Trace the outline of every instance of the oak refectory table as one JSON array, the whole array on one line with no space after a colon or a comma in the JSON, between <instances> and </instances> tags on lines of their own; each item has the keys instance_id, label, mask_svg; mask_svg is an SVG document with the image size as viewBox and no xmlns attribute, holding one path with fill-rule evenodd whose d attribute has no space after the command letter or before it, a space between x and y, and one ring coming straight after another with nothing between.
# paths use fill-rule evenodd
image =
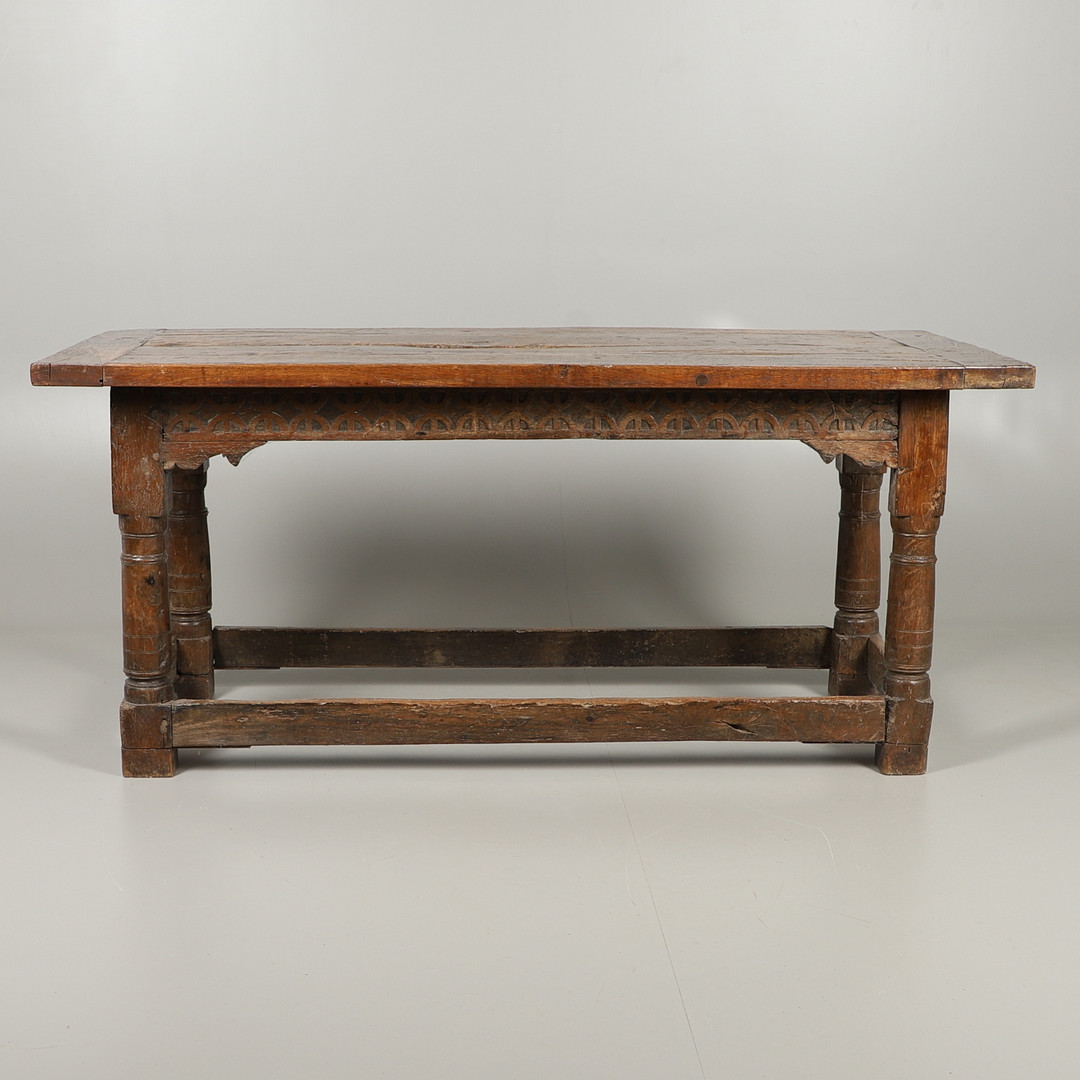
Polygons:
<instances>
[{"instance_id":1,"label":"oak refectory table","mask_svg":"<svg viewBox=\"0 0 1080 1080\"><path fill-rule=\"evenodd\" d=\"M103 333L31 367L35 385L110 386L113 508L121 528L125 692L121 712L122 763L125 776L172 776L179 748L270 745L717 740L876 744L876 762L884 774L925 772L932 706L929 689L934 603L935 539L945 495L948 399L951 390L1031 387L1034 367L930 333L549 328L428 330L137 330ZM234 462L263 444L284 440L519 439L797 439L837 465L841 487L834 625L814 627L604 629L323 629L213 626L205 489L207 461L218 454ZM546 667L648 665L829 669L827 696L748 698L214 701L217 669L299 667ZM879 489L887 468L892 539L885 635L879 635L880 560Z\"/></svg>"}]
</instances>

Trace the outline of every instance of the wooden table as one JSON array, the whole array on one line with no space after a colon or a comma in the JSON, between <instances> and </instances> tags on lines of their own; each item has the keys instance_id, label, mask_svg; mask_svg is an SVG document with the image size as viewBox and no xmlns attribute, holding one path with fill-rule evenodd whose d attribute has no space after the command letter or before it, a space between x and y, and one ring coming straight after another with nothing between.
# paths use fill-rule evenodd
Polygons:
<instances>
[{"instance_id":1,"label":"wooden table","mask_svg":"<svg viewBox=\"0 0 1080 1080\"><path fill-rule=\"evenodd\" d=\"M121 711L122 762L125 776L173 776L179 748L271 745L712 740L874 743L882 773L925 772L932 707L929 678L933 626L935 539L945 495L948 396L952 389L1032 387L1034 367L926 332L545 329L500 330L143 330L103 333L31 367L35 385L111 386L113 505L121 529L125 693ZM205 486L207 461L219 453L235 463L254 448L279 440L465 439L782 439L802 441L838 466L841 494L833 627L482 630L290 629L213 626ZM299 667L551 667L644 665L828 668L829 695L798 698L240 701L212 700L217 669ZM885 636L877 632L880 585L879 488L888 467L892 544Z\"/></svg>"}]
</instances>

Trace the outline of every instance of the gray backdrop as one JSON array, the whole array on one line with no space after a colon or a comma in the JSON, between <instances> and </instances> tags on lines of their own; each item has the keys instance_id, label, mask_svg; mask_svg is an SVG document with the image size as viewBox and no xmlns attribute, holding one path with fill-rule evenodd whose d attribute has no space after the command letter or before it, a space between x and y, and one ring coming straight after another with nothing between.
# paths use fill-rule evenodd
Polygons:
<instances>
[{"instance_id":1,"label":"gray backdrop","mask_svg":"<svg viewBox=\"0 0 1080 1080\"><path fill-rule=\"evenodd\" d=\"M941 538L940 621L1023 623L1073 619L1078 581L1072 556L1078 508L1072 477L1078 327L1080 7L1069 0L816 0L544 0L277 0L0 0L0 205L3 218L0 347L6 625L116 629L118 541L109 509L105 391L29 388L28 363L103 329L146 326L635 325L930 329L1038 364L1038 390L954 394L950 500ZM217 618L222 622L490 625L830 621L836 475L802 445L624 445L578 443L264 447L236 469L217 459L210 470Z\"/></svg>"}]
</instances>

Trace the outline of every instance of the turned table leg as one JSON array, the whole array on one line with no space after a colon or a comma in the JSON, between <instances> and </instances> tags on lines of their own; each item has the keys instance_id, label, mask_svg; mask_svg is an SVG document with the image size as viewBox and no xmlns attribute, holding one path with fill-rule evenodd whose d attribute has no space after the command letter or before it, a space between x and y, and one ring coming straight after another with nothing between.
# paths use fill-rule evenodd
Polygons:
<instances>
[{"instance_id":1,"label":"turned table leg","mask_svg":"<svg viewBox=\"0 0 1080 1080\"><path fill-rule=\"evenodd\" d=\"M174 649L169 617L167 552L166 548L168 483L160 458L160 426L156 424L146 395L141 391L114 389L112 399L113 503L121 530L123 664L126 677L124 701L120 711L123 771L126 776L172 776L176 769L176 751L172 746L168 703L174 698Z\"/></svg>"},{"instance_id":2,"label":"turned table leg","mask_svg":"<svg viewBox=\"0 0 1080 1080\"><path fill-rule=\"evenodd\" d=\"M859 695L871 692L867 669L867 641L878 632L878 608L880 601L880 524L879 495L885 465L863 465L844 455L837 458L841 491L835 589L836 615L834 625L832 662L830 666L829 693L835 695Z\"/></svg>"},{"instance_id":3,"label":"turned table leg","mask_svg":"<svg viewBox=\"0 0 1080 1080\"><path fill-rule=\"evenodd\" d=\"M877 745L877 762L882 772L893 774L919 774L925 772L932 711L929 674L933 636L936 534L944 507L946 475L948 391L901 393L898 465L891 478L889 504L893 540L890 566L885 651L886 739Z\"/></svg>"},{"instance_id":4,"label":"turned table leg","mask_svg":"<svg viewBox=\"0 0 1080 1080\"><path fill-rule=\"evenodd\" d=\"M176 697L208 699L213 697L214 685L212 626L209 611L211 604L211 577L207 514L204 497L206 465L194 469L174 468L171 473L171 496L168 521L167 548L169 571L169 602L172 631L176 650Z\"/></svg>"}]
</instances>

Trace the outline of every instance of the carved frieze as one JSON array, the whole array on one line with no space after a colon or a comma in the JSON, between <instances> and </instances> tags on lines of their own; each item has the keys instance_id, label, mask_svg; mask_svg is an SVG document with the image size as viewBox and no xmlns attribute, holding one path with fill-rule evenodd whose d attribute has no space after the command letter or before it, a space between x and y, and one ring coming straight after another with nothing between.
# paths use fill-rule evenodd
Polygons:
<instances>
[{"instance_id":1,"label":"carved frieze","mask_svg":"<svg viewBox=\"0 0 1080 1080\"><path fill-rule=\"evenodd\" d=\"M685 390L403 389L173 390L159 399L166 462L191 467L220 452L234 460L265 442L288 440L504 439L537 438L670 439L780 439L805 441L827 458L842 452L862 461L894 464L899 409L895 393L823 391L805 392Z\"/></svg>"}]
</instances>

